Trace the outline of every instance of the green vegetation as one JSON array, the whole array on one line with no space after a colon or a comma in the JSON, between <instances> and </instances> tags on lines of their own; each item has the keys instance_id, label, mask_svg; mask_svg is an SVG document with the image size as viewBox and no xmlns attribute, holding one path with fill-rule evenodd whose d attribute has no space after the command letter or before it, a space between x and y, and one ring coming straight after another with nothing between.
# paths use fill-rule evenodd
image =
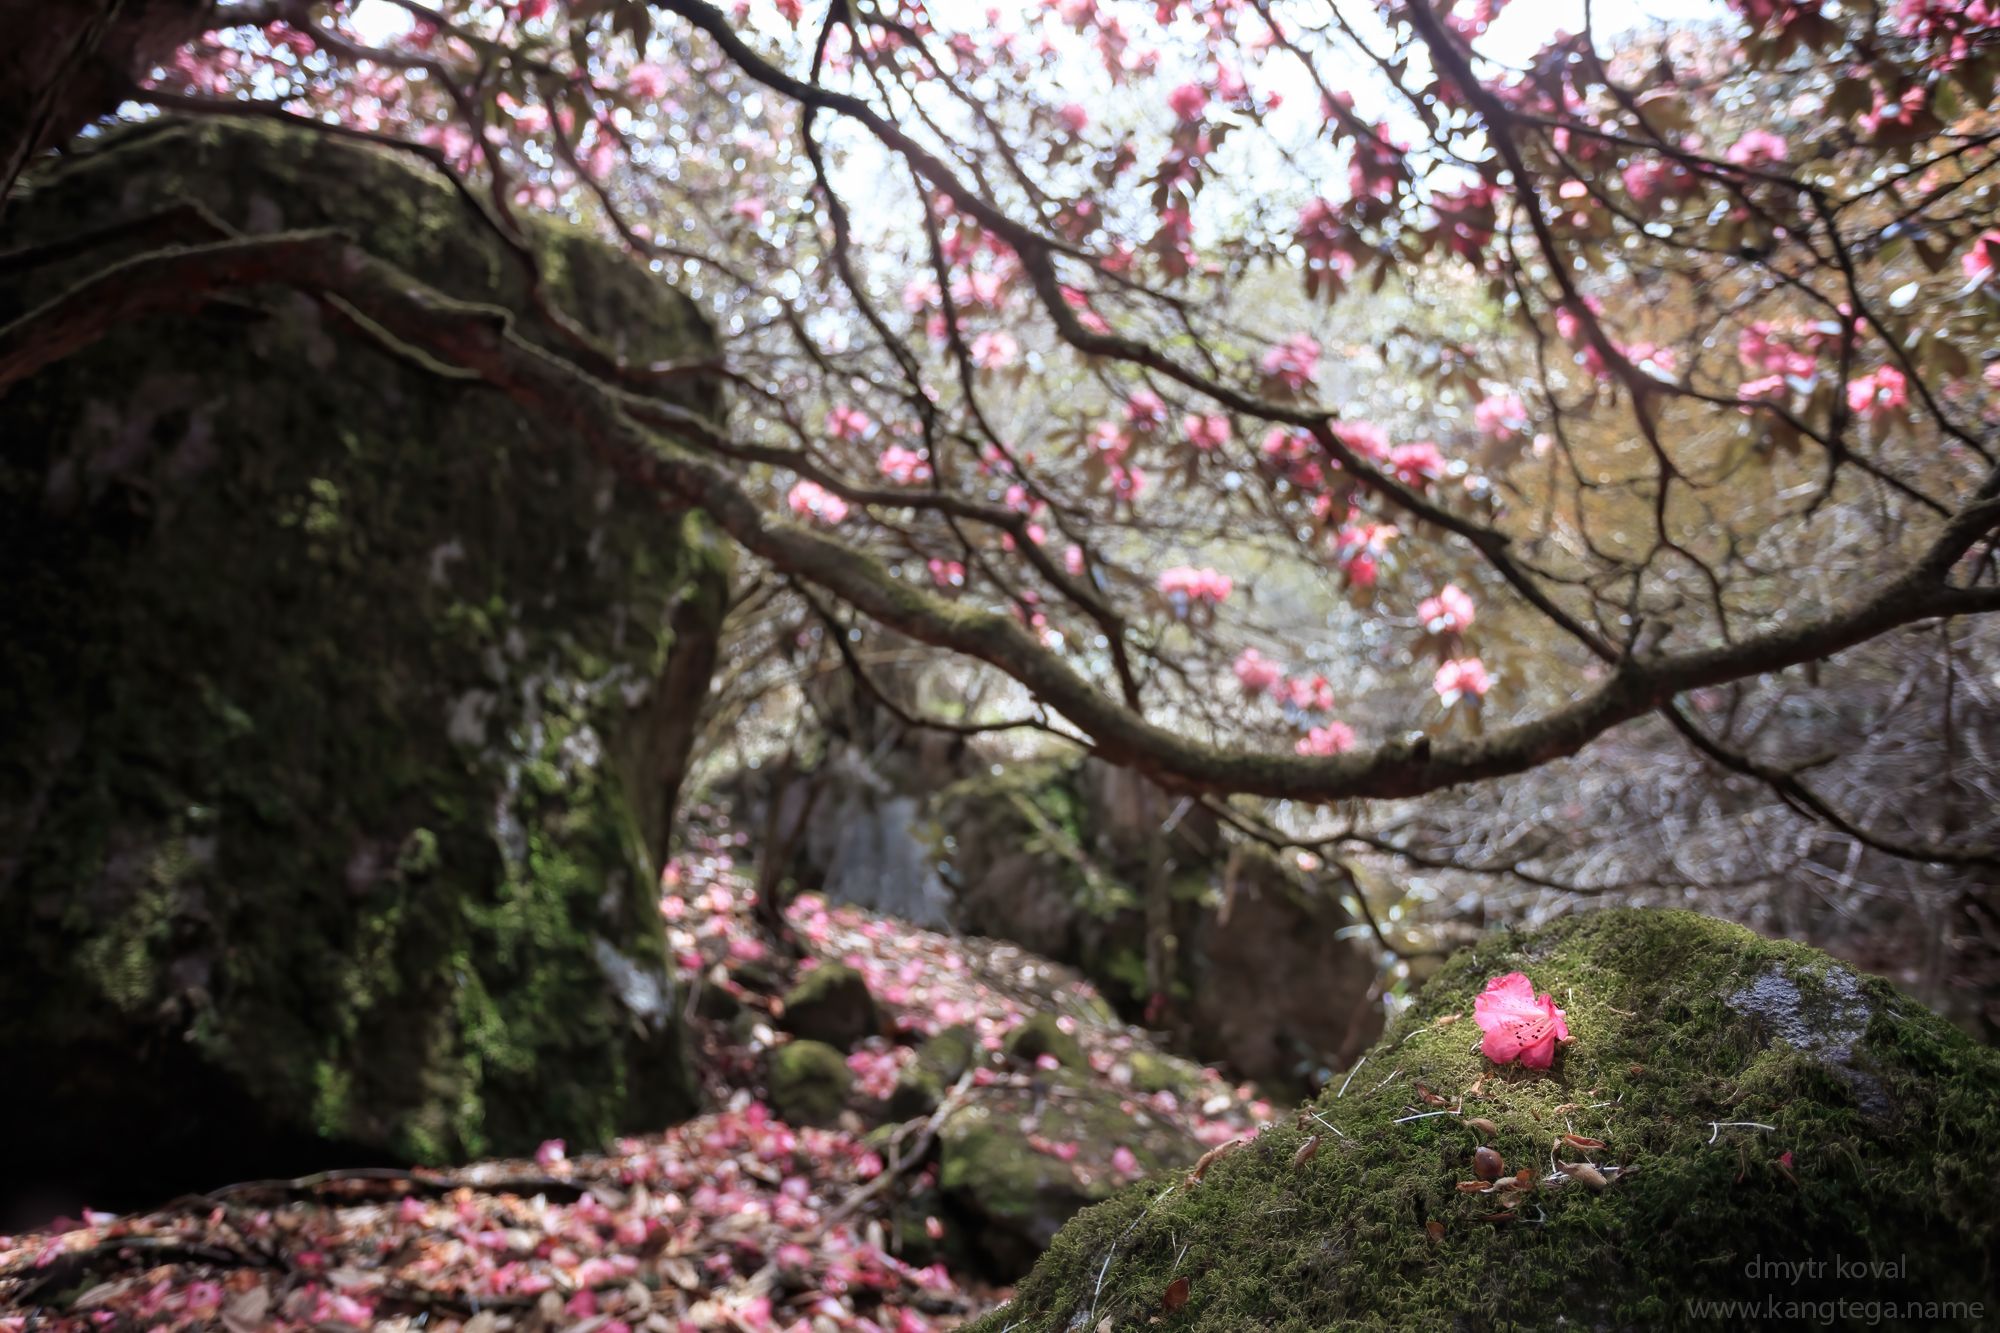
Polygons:
<instances>
[{"instance_id":1,"label":"green vegetation","mask_svg":"<svg viewBox=\"0 0 2000 1333\"><path fill-rule=\"evenodd\" d=\"M1347 1082L1209 1168L1199 1183L1159 1178L1135 1186L1065 1227L1011 1306L974 1326L981 1333L1095 1329L1250 1330L1707 1326L1689 1313L1688 1299L1990 1300L2000 1263L2000 1225L1992 1205L2000 1139L2000 1059L1878 979L1861 978L1819 952L1686 913L1613 911L1574 917L1538 933L1498 935L1444 967ZM1573 1040L1549 1071L1492 1067L1479 1053L1471 1002L1489 977L1519 969L1566 1008ZM1482 1141L1539 1183L1517 1207L1459 1188ZM1598 1164L1607 1185L1549 1184L1552 1159ZM1815 1261L1822 1280L1793 1287L1758 1264ZM1834 1263L1903 1265L1878 1277L1835 1277ZM1163 1314L1164 1294L1179 1276L1190 1279L1185 1307ZM1553 1147L1565 1132L1606 1145Z\"/></svg>"}]
</instances>

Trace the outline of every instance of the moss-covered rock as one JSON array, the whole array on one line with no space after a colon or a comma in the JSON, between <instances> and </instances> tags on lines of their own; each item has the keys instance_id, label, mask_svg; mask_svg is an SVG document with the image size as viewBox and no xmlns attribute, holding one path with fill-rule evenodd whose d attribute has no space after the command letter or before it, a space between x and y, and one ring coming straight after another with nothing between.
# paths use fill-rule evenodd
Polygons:
<instances>
[{"instance_id":1,"label":"moss-covered rock","mask_svg":"<svg viewBox=\"0 0 2000 1333\"><path fill-rule=\"evenodd\" d=\"M1187 1305L1159 1320L1162 1330L1700 1328L1872 1323L1866 1302L1896 1302L1891 1327L1978 1326L1935 1302L1992 1301L2000 1266L2000 1054L1981 1047L1883 981L1858 975L1818 952L1687 913L1610 911L1574 917L1538 933L1500 935L1452 961L1430 982L1349 1083L1165 1195L1155 1180L1084 1214L1061 1233L1007 1309L976 1326L983 1333L1148 1327L1175 1278L1189 1278ZM1520 969L1566 1009L1573 1039L1548 1071L1493 1067L1480 1056L1471 1003L1489 977ZM1460 1192L1482 1140L1535 1183L1525 1196ZM1841 1300L1850 1313L1824 1319L1786 1302ZM1553 1163L1594 1163L1599 1181L1563 1173ZM1694 1302L1749 1301L1734 1312Z\"/></svg>"},{"instance_id":2,"label":"moss-covered rock","mask_svg":"<svg viewBox=\"0 0 2000 1333\"><path fill-rule=\"evenodd\" d=\"M837 1121L853 1086L853 1075L841 1051L826 1043L807 1039L796 1039L776 1048L770 1055L767 1084L772 1107L788 1123L828 1127Z\"/></svg>"},{"instance_id":3,"label":"moss-covered rock","mask_svg":"<svg viewBox=\"0 0 2000 1333\"><path fill-rule=\"evenodd\" d=\"M857 970L840 963L822 963L806 973L784 997L783 1026L795 1035L846 1049L881 1030L881 1018L865 980Z\"/></svg>"},{"instance_id":4,"label":"moss-covered rock","mask_svg":"<svg viewBox=\"0 0 2000 1333\"><path fill-rule=\"evenodd\" d=\"M940 1030L926 1039L917 1049L915 1060L901 1072L886 1109L893 1118L900 1121L931 1114L941 1103L946 1093L971 1067L977 1051L975 1035L969 1025L957 1024Z\"/></svg>"},{"instance_id":5,"label":"moss-covered rock","mask_svg":"<svg viewBox=\"0 0 2000 1333\"><path fill-rule=\"evenodd\" d=\"M1227 839L1212 814L1187 808L1143 779L1089 758L1017 762L953 783L931 799L958 928L1007 940L1082 971L1127 1019L1168 1033L1175 1048L1276 1087L1307 1088L1327 1070L1350 1063L1380 1031L1382 1012L1374 997L1379 965L1333 890L1350 886L1309 881L1263 851Z\"/></svg>"},{"instance_id":6,"label":"moss-covered rock","mask_svg":"<svg viewBox=\"0 0 2000 1333\"><path fill-rule=\"evenodd\" d=\"M1027 1270L1078 1210L1114 1195L1127 1179L1112 1166L1116 1148L1127 1148L1141 1171L1188 1166L1202 1151L1195 1141L1112 1090L1064 1072L1024 1089L992 1090L946 1118L939 1136L939 1186L970 1249L995 1280L1012 1280Z\"/></svg>"},{"instance_id":7,"label":"moss-covered rock","mask_svg":"<svg viewBox=\"0 0 2000 1333\"><path fill-rule=\"evenodd\" d=\"M1004 1050L1010 1057L1032 1064L1045 1055L1051 1056L1062 1067L1079 1070L1088 1068L1087 1059L1080 1043L1072 1033L1064 1030L1061 1020L1055 1015L1043 1013L1033 1016L1009 1033L1004 1042Z\"/></svg>"},{"instance_id":8,"label":"moss-covered rock","mask_svg":"<svg viewBox=\"0 0 2000 1333\"><path fill-rule=\"evenodd\" d=\"M1205 1072L1202 1067L1172 1056L1141 1049L1132 1051L1128 1058L1132 1072L1131 1087L1142 1093L1168 1092L1182 1098L1193 1096L1202 1089Z\"/></svg>"},{"instance_id":9,"label":"moss-covered rock","mask_svg":"<svg viewBox=\"0 0 2000 1333\"><path fill-rule=\"evenodd\" d=\"M0 398L0 557L9 583L0 617L0 1063L22 1074L2 1113L8 1137L84 1173L118 1174L126 1151L200 1182L331 1153L428 1161L523 1149L550 1135L589 1145L692 1109L654 883L727 589L724 550L701 521L626 490L570 440L544 434L497 395L416 354L381 344L296 292L269 290L121 330ZM560 354L571 345L532 315L525 270L447 184L375 149L284 129L161 122L102 137L42 174L9 207L0 249L71 238L193 201L246 232L334 225L449 294L511 307L523 332ZM648 362L707 356L713 338L694 308L578 231L531 226L550 300L623 353ZM92 251L0 277L0 321L152 241L141 230ZM682 401L710 409L714 390L690 383Z\"/></svg>"}]
</instances>

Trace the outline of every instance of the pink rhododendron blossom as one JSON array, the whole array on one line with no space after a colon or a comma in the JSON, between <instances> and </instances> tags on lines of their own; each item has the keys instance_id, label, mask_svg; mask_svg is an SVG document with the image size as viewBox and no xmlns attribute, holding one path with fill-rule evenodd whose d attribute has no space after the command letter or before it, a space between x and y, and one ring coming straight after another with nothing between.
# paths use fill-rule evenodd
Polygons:
<instances>
[{"instance_id":1,"label":"pink rhododendron blossom","mask_svg":"<svg viewBox=\"0 0 2000 1333\"><path fill-rule=\"evenodd\" d=\"M850 511L846 501L810 480L797 482L787 495L787 503L793 513L803 518L808 517L829 524L837 524L843 521Z\"/></svg>"},{"instance_id":2,"label":"pink rhododendron blossom","mask_svg":"<svg viewBox=\"0 0 2000 1333\"><path fill-rule=\"evenodd\" d=\"M974 364L983 369L995 370L1004 368L1012 364L1018 359L1020 350L1018 341L1010 334L1003 331L987 331L979 334L973 339L969 351Z\"/></svg>"},{"instance_id":3,"label":"pink rhododendron blossom","mask_svg":"<svg viewBox=\"0 0 2000 1333\"><path fill-rule=\"evenodd\" d=\"M1221 414L1188 414L1183 421L1183 432L1188 443L1198 449L1207 450L1218 448L1229 443L1231 429L1228 417Z\"/></svg>"},{"instance_id":4,"label":"pink rhododendron blossom","mask_svg":"<svg viewBox=\"0 0 2000 1333\"><path fill-rule=\"evenodd\" d=\"M1330 721L1323 725L1313 727L1295 745L1295 752L1303 756L1330 756L1343 753L1352 748L1356 739L1355 734L1350 727L1338 721Z\"/></svg>"},{"instance_id":5,"label":"pink rhododendron blossom","mask_svg":"<svg viewBox=\"0 0 2000 1333\"><path fill-rule=\"evenodd\" d=\"M1391 450L1389 461L1398 478L1410 486L1421 487L1443 475L1446 469L1445 459L1434 441L1421 441L1410 444L1397 446Z\"/></svg>"},{"instance_id":6,"label":"pink rhododendron blossom","mask_svg":"<svg viewBox=\"0 0 2000 1333\"><path fill-rule=\"evenodd\" d=\"M1872 418L1885 411L1893 412L1906 407L1908 402L1907 380L1901 372L1893 367L1884 366L1847 383L1847 402L1850 410L1865 419Z\"/></svg>"},{"instance_id":7,"label":"pink rhododendron blossom","mask_svg":"<svg viewBox=\"0 0 2000 1333\"><path fill-rule=\"evenodd\" d=\"M1233 590L1233 580L1211 568L1198 568L1179 566L1162 571L1158 579L1158 590L1171 601L1178 600L1193 604L1218 604L1228 598Z\"/></svg>"},{"instance_id":8,"label":"pink rhododendron blossom","mask_svg":"<svg viewBox=\"0 0 2000 1333\"><path fill-rule=\"evenodd\" d=\"M1473 623L1475 610L1471 597L1454 584L1448 584L1436 594L1420 603L1418 617L1428 632L1435 634L1461 633Z\"/></svg>"},{"instance_id":9,"label":"pink rhododendron blossom","mask_svg":"<svg viewBox=\"0 0 2000 1333\"><path fill-rule=\"evenodd\" d=\"M1482 1054L1499 1064L1517 1060L1526 1068L1548 1068L1552 1066L1556 1044L1570 1041L1565 1012L1555 1005L1549 993L1536 994L1530 980L1518 971L1490 979L1482 993L1475 1000L1473 1017L1483 1032Z\"/></svg>"},{"instance_id":10,"label":"pink rhododendron blossom","mask_svg":"<svg viewBox=\"0 0 2000 1333\"><path fill-rule=\"evenodd\" d=\"M829 411L826 421L826 429L834 439L857 439L867 434L873 427L873 422L867 414L847 404L838 404Z\"/></svg>"},{"instance_id":11,"label":"pink rhododendron blossom","mask_svg":"<svg viewBox=\"0 0 2000 1333\"><path fill-rule=\"evenodd\" d=\"M1129 426L1137 432L1149 432L1164 424L1167 419L1166 405L1156 393L1142 389L1131 395L1124 405L1124 417Z\"/></svg>"},{"instance_id":12,"label":"pink rhododendron blossom","mask_svg":"<svg viewBox=\"0 0 2000 1333\"><path fill-rule=\"evenodd\" d=\"M1255 648L1246 648L1234 662L1233 671L1243 691L1252 696L1259 695L1273 688L1282 677L1282 670L1278 664L1265 658Z\"/></svg>"},{"instance_id":13,"label":"pink rhododendron blossom","mask_svg":"<svg viewBox=\"0 0 2000 1333\"><path fill-rule=\"evenodd\" d=\"M1784 162L1788 156L1787 140L1776 134L1762 129L1752 129L1744 134L1727 152L1726 160L1734 164L1757 168Z\"/></svg>"},{"instance_id":14,"label":"pink rhododendron blossom","mask_svg":"<svg viewBox=\"0 0 2000 1333\"><path fill-rule=\"evenodd\" d=\"M1491 678L1481 660L1476 658L1451 659L1438 666L1432 685L1445 707L1452 707L1462 699L1483 697L1491 687Z\"/></svg>"},{"instance_id":15,"label":"pink rhododendron blossom","mask_svg":"<svg viewBox=\"0 0 2000 1333\"><path fill-rule=\"evenodd\" d=\"M1141 1168L1137 1158L1128 1147L1120 1145L1113 1152L1111 1162L1114 1170L1123 1175L1134 1176L1140 1174Z\"/></svg>"},{"instance_id":16,"label":"pink rhododendron blossom","mask_svg":"<svg viewBox=\"0 0 2000 1333\"><path fill-rule=\"evenodd\" d=\"M1983 232L1961 258L1961 265L1968 279L1976 284L1984 285L1993 279L1996 269L2000 267L2000 228Z\"/></svg>"},{"instance_id":17,"label":"pink rhododendron blossom","mask_svg":"<svg viewBox=\"0 0 2000 1333\"><path fill-rule=\"evenodd\" d=\"M1296 392L1314 383L1316 379L1318 362L1322 352L1320 343L1307 334L1297 332L1266 352L1261 366L1265 375Z\"/></svg>"},{"instance_id":18,"label":"pink rhododendron blossom","mask_svg":"<svg viewBox=\"0 0 2000 1333\"><path fill-rule=\"evenodd\" d=\"M1209 101L1207 92L1199 83L1188 82L1175 87L1168 95L1168 105L1183 122L1192 122L1200 119L1205 111Z\"/></svg>"},{"instance_id":19,"label":"pink rhododendron blossom","mask_svg":"<svg viewBox=\"0 0 2000 1333\"><path fill-rule=\"evenodd\" d=\"M550 1168L566 1160L566 1145L563 1139L551 1139L543 1142L537 1147L534 1156L536 1163L544 1168Z\"/></svg>"},{"instance_id":20,"label":"pink rhododendron blossom","mask_svg":"<svg viewBox=\"0 0 2000 1333\"><path fill-rule=\"evenodd\" d=\"M634 95L643 99L657 99L665 95L669 86L667 71L657 64L641 63L632 69L627 78L627 87Z\"/></svg>"},{"instance_id":21,"label":"pink rhododendron blossom","mask_svg":"<svg viewBox=\"0 0 2000 1333\"><path fill-rule=\"evenodd\" d=\"M881 453L877 466L882 474L898 485L911 485L929 481L932 475L931 468L926 458L920 452L897 445L891 445Z\"/></svg>"},{"instance_id":22,"label":"pink rhododendron blossom","mask_svg":"<svg viewBox=\"0 0 2000 1333\"><path fill-rule=\"evenodd\" d=\"M1079 103L1071 102L1064 105L1057 110L1058 117L1071 134L1080 134L1089 126L1091 118L1087 109Z\"/></svg>"},{"instance_id":23,"label":"pink rhododendron blossom","mask_svg":"<svg viewBox=\"0 0 2000 1333\"><path fill-rule=\"evenodd\" d=\"M1511 391L1485 397L1474 407L1474 424L1481 433L1493 439L1504 441L1520 436L1526 432L1528 425L1526 409L1518 395Z\"/></svg>"}]
</instances>

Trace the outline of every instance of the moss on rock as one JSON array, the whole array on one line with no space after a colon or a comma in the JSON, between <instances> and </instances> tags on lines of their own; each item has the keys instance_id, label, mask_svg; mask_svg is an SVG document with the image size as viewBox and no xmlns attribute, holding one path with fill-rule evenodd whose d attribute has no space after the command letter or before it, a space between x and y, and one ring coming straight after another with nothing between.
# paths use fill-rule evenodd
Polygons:
<instances>
[{"instance_id":1,"label":"moss on rock","mask_svg":"<svg viewBox=\"0 0 2000 1333\"><path fill-rule=\"evenodd\" d=\"M552 1134L588 1145L692 1110L654 884L727 589L727 557L703 522L628 492L570 441L542 433L497 395L361 336L297 293L261 290L190 316L148 320L50 368L0 399L0 552L9 580L0 638L0 1061L38 1073L5 1118L50 1155L118 1170L119 1142L203 1176L256 1163L257 1151L428 1160L521 1150ZM102 137L38 176L9 209L0 248L69 238L192 200L246 232L333 225L450 294L510 306L523 332L559 352L568 345L530 311L526 272L446 184L378 151L292 130L159 122ZM695 309L577 230L535 225L550 298L618 350L647 361L707 355L714 341ZM145 243L135 238L0 281L2 321ZM711 410L714 388L689 386L682 401Z\"/></svg>"},{"instance_id":2,"label":"moss on rock","mask_svg":"<svg viewBox=\"0 0 2000 1333\"><path fill-rule=\"evenodd\" d=\"M1025 1272L1079 1209L1113 1196L1125 1181L1110 1165L1114 1149L1125 1146L1143 1171L1188 1165L1199 1156L1199 1144L1115 1091L1061 1071L1040 1087L989 1093L946 1118L939 1135L939 1188L965 1231L968 1245L992 1277L1008 1281Z\"/></svg>"},{"instance_id":3,"label":"moss on rock","mask_svg":"<svg viewBox=\"0 0 2000 1333\"><path fill-rule=\"evenodd\" d=\"M1849 1301L1846 1324L1869 1323L1867 1301L1897 1303L1885 1326L1930 1327L1951 1322L1945 1302L1990 1302L2000 1274L2000 1059L1880 979L1862 977L1810 948L1764 940L1739 927L1680 912L1606 911L1571 918L1537 933L1499 935L1453 960L1424 989L1351 1082L1212 1166L1198 1185L1145 1183L1081 1215L1058 1236L1008 1307L973 1327L982 1333L1159 1327L1164 1330L1654 1328L1792 1325L1817 1315L1766 1313L1793 1301ZM1488 977L1519 969L1566 1008L1573 1040L1548 1071L1493 1067L1480 1056L1471 1003ZM1458 1188L1482 1139L1539 1183L1518 1206ZM1551 1158L1598 1165L1604 1188L1556 1175ZM1187 1305L1162 1317L1161 1296L1178 1276L1190 1279ZM1751 1301L1733 1315L1694 1302ZM1448 1103L1434 1107L1414 1090L1419 1081ZM1569 1146L1566 1132L1607 1146Z\"/></svg>"},{"instance_id":4,"label":"moss on rock","mask_svg":"<svg viewBox=\"0 0 2000 1333\"><path fill-rule=\"evenodd\" d=\"M1080 1043L1073 1034L1065 1031L1058 1016L1045 1013L1033 1016L1009 1033L1004 1042L1004 1050L1011 1057L1032 1064L1044 1055L1052 1056L1063 1068L1083 1070L1088 1068L1087 1058Z\"/></svg>"},{"instance_id":5,"label":"moss on rock","mask_svg":"<svg viewBox=\"0 0 2000 1333\"><path fill-rule=\"evenodd\" d=\"M768 1089L773 1109L786 1121L799 1125L830 1126L838 1120L853 1084L853 1075L841 1051L825 1043L808 1039L796 1039L776 1048L769 1056Z\"/></svg>"},{"instance_id":6,"label":"moss on rock","mask_svg":"<svg viewBox=\"0 0 2000 1333\"><path fill-rule=\"evenodd\" d=\"M845 1049L880 1031L881 1019L864 977L852 967L837 963L822 963L807 972L784 997L783 1026L796 1035Z\"/></svg>"}]
</instances>

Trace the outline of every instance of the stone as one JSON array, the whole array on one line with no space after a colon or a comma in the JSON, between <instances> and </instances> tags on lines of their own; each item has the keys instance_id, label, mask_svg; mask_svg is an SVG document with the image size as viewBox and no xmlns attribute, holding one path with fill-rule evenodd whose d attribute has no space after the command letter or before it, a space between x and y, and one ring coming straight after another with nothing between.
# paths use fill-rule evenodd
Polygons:
<instances>
[{"instance_id":1,"label":"stone","mask_svg":"<svg viewBox=\"0 0 2000 1333\"><path fill-rule=\"evenodd\" d=\"M795 1039L776 1048L770 1055L768 1082L771 1104L781 1119L791 1124L826 1127L835 1124L846 1105L854 1078L841 1051L826 1043L807 1039Z\"/></svg>"},{"instance_id":2,"label":"stone","mask_svg":"<svg viewBox=\"0 0 2000 1333\"><path fill-rule=\"evenodd\" d=\"M351 1161L426 1163L527 1151L551 1136L584 1148L685 1117L694 1107L655 878L714 657L730 572L726 548L699 515L669 512L478 384L365 335L297 292L262 290L121 329L0 397L0 554L9 582L0 621L0 1062L25 1074L0 1113L7 1142L30 1143L77 1185L158 1193ZM575 349L531 312L526 275L501 240L443 181L386 152L289 128L163 120L99 135L31 179L0 225L0 250L79 236L192 200L238 230L341 226L373 252L453 296L494 303L555 356ZM708 357L715 340L694 306L577 229L527 223L549 297L615 352L648 362ZM150 242L133 237L0 278L0 323ZM713 411L717 388L694 380L675 390L683 405Z\"/></svg>"},{"instance_id":3,"label":"stone","mask_svg":"<svg viewBox=\"0 0 2000 1333\"><path fill-rule=\"evenodd\" d=\"M1004 1050L1009 1056L1030 1064L1036 1063L1044 1055L1052 1056L1061 1067L1080 1070L1088 1068L1087 1058L1077 1038L1064 1030L1057 1016L1044 1013L1035 1015L1009 1033L1004 1041Z\"/></svg>"},{"instance_id":4,"label":"stone","mask_svg":"<svg viewBox=\"0 0 2000 1333\"><path fill-rule=\"evenodd\" d=\"M806 973L783 998L782 1024L788 1032L845 1050L880 1031L881 1019L865 979L855 969L839 963L822 963Z\"/></svg>"},{"instance_id":5,"label":"stone","mask_svg":"<svg viewBox=\"0 0 2000 1333\"><path fill-rule=\"evenodd\" d=\"M1201 1145L1129 1102L1113 1090L1061 1072L1048 1077L1048 1089L992 1089L946 1118L938 1136L939 1188L967 1247L993 1281L1010 1281L1023 1275L1077 1211L1116 1195L1125 1179L1108 1165L1115 1147L1128 1147L1143 1172L1187 1166L1200 1157ZM1076 1156L1067 1160L1057 1153L1074 1147Z\"/></svg>"},{"instance_id":6,"label":"stone","mask_svg":"<svg viewBox=\"0 0 2000 1333\"><path fill-rule=\"evenodd\" d=\"M1501 932L1451 960L1427 983L1352 1078L1169 1193L1146 1181L1080 1214L1053 1239L1011 1304L972 1326L975 1333L1147 1327L1173 1279L1188 1276L1188 1300L1167 1322L1189 1333L1335 1328L1707 1328L1817 1319L1843 1300L1851 1312L1897 1308L1908 1327L1977 1323L1967 1303L1989 1303L2000 1279L2000 1219L1992 1208L2000 1150L2000 1057L1896 989L1813 950L1690 913L1623 909L1581 913L1534 932ZM1490 978L1519 970L1565 1009L1572 1038L1546 1071L1493 1065L1482 1057L1472 1002ZM1503 1156L1502 1181L1525 1168L1531 1191L1470 1193L1476 1146ZM1745 1302L1734 1317L1709 1302Z\"/></svg>"}]
</instances>

